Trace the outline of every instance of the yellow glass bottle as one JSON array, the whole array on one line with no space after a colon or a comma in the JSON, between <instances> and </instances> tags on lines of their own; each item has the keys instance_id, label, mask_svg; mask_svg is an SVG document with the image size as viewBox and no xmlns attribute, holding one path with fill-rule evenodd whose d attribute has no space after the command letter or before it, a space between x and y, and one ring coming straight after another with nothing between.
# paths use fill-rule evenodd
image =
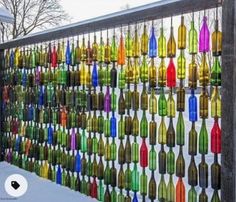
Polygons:
<instances>
[{"instance_id":1,"label":"yellow glass bottle","mask_svg":"<svg viewBox=\"0 0 236 202\"><path fill-rule=\"evenodd\" d=\"M172 58L176 56L176 44L174 36L174 29L172 25L171 24L170 37L167 44L167 56L171 58L172 56Z\"/></svg>"},{"instance_id":2,"label":"yellow glass bottle","mask_svg":"<svg viewBox=\"0 0 236 202\"><path fill-rule=\"evenodd\" d=\"M137 27L136 26L135 31L133 42L133 56L134 58L138 58L140 55L140 43L138 33Z\"/></svg>"},{"instance_id":3,"label":"yellow glass bottle","mask_svg":"<svg viewBox=\"0 0 236 202\"><path fill-rule=\"evenodd\" d=\"M221 116L221 97L220 99L219 91L217 87L214 87L211 100L211 117L214 118L220 118Z\"/></svg>"},{"instance_id":4,"label":"yellow glass bottle","mask_svg":"<svg viewBox=\"0 0 236 202\"><path fill-rule=\"evenodd\" d=\"M160 29L160 35L158 39L158 54L159 58L165 58L166 56L166 39L164 35L163 25Z\"/></svg>"},{"instance_id":5,"label":"yellow glass bottle","mask_svg":"<svg viewBox=\"0 0 236 202\"><path fill-rule=\"evenodd\" d=\"M184 24L184 16L181 16L181 24L178 29L178 49L185 49L186 47L186 26Z\"/></svg>"},{"instance_id":6,"label":"yellow glass bottle","mask_svg":"<svg viewBox=\"0 0 236 202\"><path fill-rule=\"evenodd\" d=\"M203 120L204 119L208 118L208 95L205 89L204 88L200 95L200 116Z\"/></svg>"},{"instance_id":7,"label":"yellow glass bottle","mask_svg":"<svg viewBox=\"0 0 236 202\"><path fill-rule=\"evenodd\" d=\"M104 59L105 63L109 64L111 61L111 47L109 43L109 38L107 38L107 42L105 46L105 48Z\"/></svg>"},{"instance_id":8,"label":"yellow glass bottle","mask_svg":"<svg viewBox=\"0 0 236 202\"><path fill-rule=\"evenodd\" d=\"M152 114L157 114L157 98L156 98L154 89L152 89L150 98L149 99L149 113Z\"/></svg>"},{"instance_id":9,"label":"yellow glass bottle","mask_svg":"<svg viewBox=\"0 0 236 202\"><path fill-rule=\"evenodd\" d=\"M207 58L206 54L203 54L202 57L201 64L199 70L199 80L200 86L208 86L210 77L209 67L207 62Z\"/></svg>"},{"instance_id":10,"label":"yellow glass bottle","mask_svg":"<svg viewBox=\"0 0 236 202\"><path fill-rule=\"evenodd\" d=\"M178 62L177 69L177 78L180 79L185 79L186 69L186 60L184 54L184 50L181 50L180 52L180 56L178 57L177 64Z\"/></svg>"},{"instance_id":11,"label":"yellow glass bottle","mask_svg":"<svg viewBox=\"0 0 236 202\"><path fill-rule=\"evenodd\" d=\"M82 63L81 68L80 77L81 85L86 85L87 83L87 71L85 67L85 65L86 64Z\"/></svg>"},{"instance_id":12,"label":"yellow glass bottle","mask_svg":"<svg viewBox=\"0 0 236 202\"><path fill-rule=\"evenodd\" d=\"M144 29L143 33L141 37L141 54L143 55L147 55L148 51L148 38L149 38L147 33L147 29L146 25L144 25Z\"/></svg>"},{"instance_id":13,"label":"yellow glass bottle","mask_svg":"<svg viewBox=\"0 0 236 202\"><path fill-rule=\"evenodd\" d=\"M132 57L133 55L133 41L131 35L130 30L128 27L128 31L125 41L126 55L128 57Z\"/></svg>"},{"instance_id":14,"label":"yellow glass bottle","mask_svg":"<svg viewBox=\"0 0 236 202\"><path fill-rule=\"evenodd\" d=\"M157 69L154 63L154 58L152 58L151 61L151 66L149 68L149 85L151 88L155 88L157 84Z\"/></svg>"},{"instance_id":15,"label":"yellow glass bottle","mask_svg":"<svg viewBox=\"0 0 236 202\"><path fill-rule=\"evenodd\" d=\"M222 33L220 30L219 32L218 21L217 19L215 22L215 30L212 34L212 50L213 56L217 56L221 55L222 49Z\"/></svg>"},{"instance_id":16,"label":"yellow glass bottle","mask_svg":"<svg viewBox=\"0 0 236 202\"><path fill-rule=\"evenodd\" d=\"M197 72L197 65L195 61L195 55L192 55L192 59L190 64L189 65L189 71L188 84L189 88L194 89L198 88L197 87L197 77L198 79Z\"/></svg>"},{"instance_id":17,"label":"yellow glass bottle","mask_svg":"<svg viewBox=\"0 0 236 202\"><path fill-rule=\"evenodd\" d=\"M175 108L175 101L171 92L170 90L169 95L167 102L167 116L170 117L175 117L176 113Z\"/></svg>"},{"instance_id":18,"label":"yellow glass bottle","mask_svg":"<svg viewBox=\"0 0 236 202\"><path fill-rule=\"evenodd\" d=\"M158 85L159 87L163 87L166 86L166 67L164 58L162 58L161 61L160 65L158 69Z\"/></svg>"}]
</instances>

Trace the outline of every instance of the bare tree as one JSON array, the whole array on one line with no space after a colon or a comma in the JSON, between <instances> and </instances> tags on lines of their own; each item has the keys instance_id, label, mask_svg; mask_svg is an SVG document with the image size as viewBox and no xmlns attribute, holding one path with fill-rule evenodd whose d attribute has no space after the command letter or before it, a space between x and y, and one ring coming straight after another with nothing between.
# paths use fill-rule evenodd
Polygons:
<instances>
[{"instance_id":1,"label":"bare tree","mask_svg":"<svg viewBox=\"0 0 236 202\"><path fill-rule=\"evenodd\" d=\"M1 23L0 29L2 36L2 40L11 38L15 38L19 36L24 36L37 29L45 29L49 27L60 25L64 21L68 20L68 16L62 8L59 2L61 0L0 0L0 4L11 12L14 18L13 25L9 25Z\"/></svg>"}]
</instances>

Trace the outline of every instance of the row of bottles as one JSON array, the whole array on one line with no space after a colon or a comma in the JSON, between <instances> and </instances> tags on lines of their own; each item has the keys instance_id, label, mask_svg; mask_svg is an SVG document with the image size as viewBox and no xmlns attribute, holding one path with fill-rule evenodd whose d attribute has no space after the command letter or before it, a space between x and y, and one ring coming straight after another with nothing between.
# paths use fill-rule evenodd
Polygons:
<instances>
[{"instance_id":1,"label":"row of bottles","mask_svg":"<svg viewBox=\"0 0 236 202\"><path fill-rule=\"evenodd\" d=\"M212 202L220 202L220 171L221 133L220 125L221 109L220 87L221 83L221 70L220 61L222 45L222 35L219 29L218 16L215 20L215 28L212 34L212 52L214 63L210 72L208 57L210 50L210 33L205 15L198 38L193 15L188 34L185 24L184 16L181 16L181 23L178 29L178 39L175 41L173 21L171 17L170 35L167 42L164 32L163 19L161 22L160 35L157 39L153 20L149 37L146 22L139 33L138 24L134 25L134 33L130 24L125 35L123 26L118 33L115 28L110 38L108 29L105 38L102 30L98 40L96 33L82 36L82 40L53 43L32 46L28 49L19 47L5 52L4 87L2 92L4 112L4 130L3 143L6 161L43 177L104 202L134 202L140 201L197 202L206 202L210 196ZM214 161L211 166L211 186L214 191L212 197L207 193L209 168L207 163L209 138ZM208 137L207 124L209 106L209 83L212 88L210 107L211 116L214 121L210 137ZM187 87L190 92L188 99L188 117L192 128L187 132L187 122L184 117L187 113L185 109L186 91ZM185 56L187 46L190 60L187 72L187 60ZM197 128L198 113L201 119L201 128ZM196 155L201 155L201 163L197 166ZM197 64L198 51L201 55L200 68ZM199 99L195 91L200 85L201 91ZM197 185L201 186L201 194L197 195ZM183 83L188 80L188 87ZM188 138L188 146L184 143ZM168 57L168 67L165 63Z\"/></svg>"}]
</instances>

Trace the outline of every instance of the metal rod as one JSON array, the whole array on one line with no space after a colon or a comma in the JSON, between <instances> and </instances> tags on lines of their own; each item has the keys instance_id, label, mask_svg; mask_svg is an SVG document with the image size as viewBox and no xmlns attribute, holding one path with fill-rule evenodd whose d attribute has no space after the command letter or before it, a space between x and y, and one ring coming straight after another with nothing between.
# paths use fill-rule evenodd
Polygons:
<instances>
[{"instance_id":1,"label":"metal rod","mask_svg":"<svg viewBox=\"0 0 236 202\"><path fill-rule=\"evenodd\" d=\"M45 31L32 34L9 41L0 45L0 49L6 49L36 43L40 43L44 41L48 41L62 38L67 37L78 36L76 35L97 31L104 30L115 27L123 25L134 24L140 22L163 18L181 14L194 11L198 11L200 10L214 8L221 3L217 0L193 0L174 0L163 0L157 2L122 11L117 12L110 14L76 23Z\"/></svg>"}]
</instances>

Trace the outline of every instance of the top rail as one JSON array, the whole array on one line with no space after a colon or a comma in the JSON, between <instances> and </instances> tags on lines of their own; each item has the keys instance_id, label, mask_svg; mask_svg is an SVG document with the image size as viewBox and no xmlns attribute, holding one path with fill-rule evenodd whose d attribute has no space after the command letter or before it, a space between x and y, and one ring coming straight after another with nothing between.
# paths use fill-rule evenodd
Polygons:
<instances>
[{"instance_id":1,"label":"top rail","mask_svg":"<svg viewBox=\"0 0 236 202\"><path fill-rule=\"evenodd\" d=\"M194 11L196 11L213 8L221 4L221 0L163 0L157 2L151 3L146 5L133 8L94 18L75 23L44 31L32 34L22 37L0 44L0 49L4 49L13 48L19 46L26 45L48 41L57 39L62 38L75 36L80 34L112 28L123 25L133 24L133 23L146 21L168 17Z\"/></svg>"}]
</instances>

